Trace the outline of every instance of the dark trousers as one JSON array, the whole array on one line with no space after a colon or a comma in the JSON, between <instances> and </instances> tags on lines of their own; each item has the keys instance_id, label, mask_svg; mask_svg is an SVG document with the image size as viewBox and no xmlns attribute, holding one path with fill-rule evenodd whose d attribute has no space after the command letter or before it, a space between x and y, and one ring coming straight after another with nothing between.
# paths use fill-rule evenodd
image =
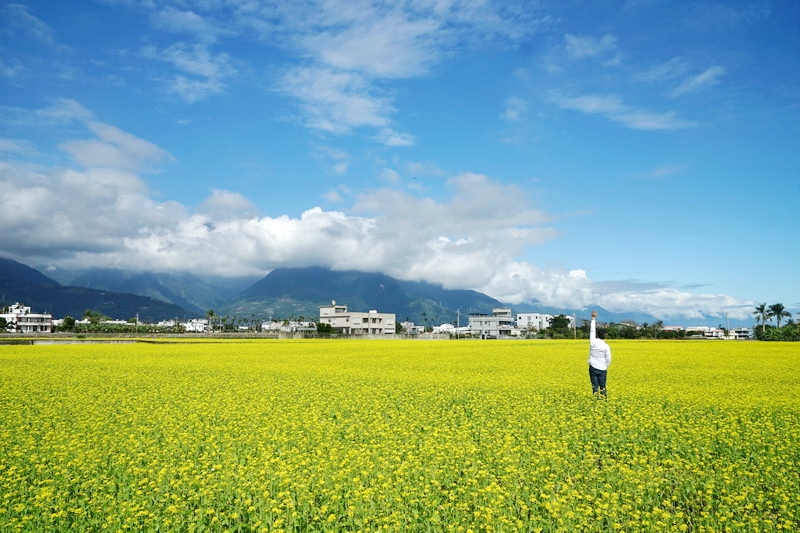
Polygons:
<instances>
[{"instance_id":1,"label":"dark trousers","mask_svg":"<svg viewBox=\"0 0 800 533\"><path fill-rule=\"evenodd\" d=\"M590 365L589 368L589 374L592 386L592 391L596 396L607 397L606 384L607 370L600 370L595 368Z\"/></svg>"}]
</instances>

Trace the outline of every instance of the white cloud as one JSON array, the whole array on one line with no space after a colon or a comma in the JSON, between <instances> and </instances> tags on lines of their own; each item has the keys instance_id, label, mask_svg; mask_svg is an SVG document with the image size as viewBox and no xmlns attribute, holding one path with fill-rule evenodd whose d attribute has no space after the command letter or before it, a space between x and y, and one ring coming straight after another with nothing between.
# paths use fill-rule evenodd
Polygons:
<instances>
[{"instance_id":1,"label":"white cloud","mask_svg":"<svg viewBox=\"0 0 800 533\"><path fill-rule=\"evenodd\" d=\"M500 117L513 122L520 120L523 114L527 112L528 108L528 103L519 98L511 97L504 100L505 108Z\"/></svg>"},{"instance_id":2,"label":"white cloud","mask_svg":"<svg viewBox=\"0 0 800 533\"><path fill-rule=\"evenodd\" d=\"M416 19L398 10L384 14L371 12L364 16L360 16L346 24L333 26L320 33L310 34L300 40L305 51L323 65L338 70L361 73L371 78L403 78L424 74L430 65L436 61L440 53L435 43L439 22L429 18Z\"/></svg>"},{"instance_id":3,"label":"white cloud","mask_svg":"<svg viewBox=\"0 0 800 533\"><path fill-rule=\"evenodd\" d=\"M75 121L84 121L93 119L93 113L76 101L71 99L63 98L56 98L51 105L45 108L35 111L34 115L39 118L48 121L59 123Z\"/></svg>"},{"instance_id":4,"label":"white cloud","mask_svg":"<svg viewBox=\"0 0 800 533\"><path fill-rule=\"evenodd\" d=\"M634 285L628 290L620 290L610 293L598 292L595 300L598 304L612 312L625 312L646 310L650 314L660 319L680 318L691 319L699 319L713 317L721 319L727 314L730 318L739 320L752 318L752 310L756 302L747 300L740 300L724 294L696 294L665 287L654 289L640 290Z\"/></svg>"},{"instance_id":5,"label":"white cloud","mask_svg":"<svg viewBox=\"0 0 800 533\"><path fill-rule=\"evenodd\" d=\"M397 147L402 146L412 146L414 143L414 139L412 135L397 132L389 128L384 128L379 133L377 137L380 142L385 145Z\"/></svg>"},{"instance_id":6,"label":"white cloud","mask_svg":"<svg viewBox=\"0 0 800 533\"><path fill-rule=\"evenodd\" d=\"M643 111L632 110L627 112L617 114L613 114L608 117L612 120L620 123L632 129L650 131L673 130L687 129L695 126L696 123L678 117L675 112L658 113L654 113Z\"/></svg>"},{"instance_id":7,"label":"white cloud","mask_svg":"<svg viewBox=\"0 0 800 533\"><path fill-rule=\"evenodd\" d=\"M290 69L281 79L281 89L298 100L306 115L306 124L311 128L331 133L348 133L356 128L363 127L385 128L389 122L389 116L394 110L388 99L373 94L373 87L359 74L315 68L303 67Z\"/></svg>"},{"instance_id":8,"label":"white cloud","mask_svg":"<svg viewBox=\"0 0 800 533\"><path fill-rule=\"evenodd\" d=\"M377 129L376 140L389 146L408 146L414 143L413 135L392 131L393 95L386 88L384 81L427 75L442 59L466 49L498 38L518 40L553 22L535 6L515 6L499 1L449 0L405 0L388 4L367 1L339 2L316 0L262 3L245 0L214 2L203 0L183 0L173 7L154 2L140 2L135 5L149 12L153 27L186 36L196 41L192 46L180 42L159 51L152 45L142 51L142 56L170 63L177 72L165 77L169 90L191 104L227 91L227 78L237 73L231 57L210 52L210 45L222 45L223 38L259 39L266 47L277 47L292 57L295 67L283 69L273 88L297 102L305 126L326 134L349 134L359 127Z\"/></svg>"},{"instance_id":9,"label":"white cloud","mask_svg":"<svg viewBox=\"0 0 800 533\"><path fill-rule=\"evenodd\" d=\"M230 33L222 30L214 24L211 20L204 17L192 10L182 10L169 6L152 13L153 24L157 27L175 33L190 34L205 42L214 42L220 34Z\"/></svg>"},{"instance_id":10,"label":"white cloud","mask_svg":"<svg viewBox=\"0 0 800 533\"><path fill-rule=\"evenodd\" d=\"M677 87L671 92L671 96L675 97L696 92L715 85L719 82L719 78L725 74L725 68L718 66L714 66L707 69L702 73L686 80Z\"/></svg>"},{"instance_id":11,"label":"white cloud","mask_svg":"<svg viewBox=\"0 0 800 533\"><path fill-rule=\"evenodd\" d=\"M651 131L684 129L696 126L694 122L679 118L675 112L655 113L634 108L624 103L617 95L585 95L574 97L568 97L554 91L550 94L550 101L562 109L572 110L590 114L596 114L623 125L632 129Z\"/></svg>"},{"instance_id":12,"label":"white cloud","mask_svg":"<svg viewBox=\"0 0 800 533\"><path fill-rule=\"evenodd\" d=\"M331 190L323 194L323 198L327 201L331 203L338 203L344 200L339 192L335 190Z\"/></svg>"},{"instance_id":13,"label":"white cloud","mask_svg":"<svg viewBox=\"0 0 800 533\"><path fill-rule=\"evenodd\" d=\"M683 171L683 167L679 165L665 165L658 167L639 174L636 177L643 179L661 179L678 174Z\"/></svg>"},{"instance_id":14,"label":"white cloud","mask_svg":"<svg viewBox=\"0 0 800 533\"><path fill-rule=\"evenodd\" d=\"M96 139L71 140L61 144L60 148L70 154L77 163L85 167L99 167L132 171L142 170L149 162L156 162L171 158L170 154L154 144L122 131L113 126L90 120L87 124L90 131L96 135Z\"/></svg>"},{"instance_id":15,"label":"white cloud","mask_svg":"<svg viewBox=\"0 0 800 533\"><path fill-rule=\"evenodd\" d=\"M399 174L388 169L389 186L353 194L344 188L329 191L323 196L332 202L343 202L342 190L357 200L340 211L327 211L315 206L296 218L259 216L251 203L237 191L214 190L195 212L180 203L156 200L139 174L150 165L171 157L160 147L110 125L91 120L83 123L94 138L65 141L61 146L80 164L80 169L32 167L18 162L0 163L0 227L4 227L4 252L36 264L43 261L65 267L123 267L127 269L185 271L230 275L263 274L276 267L326 266L332 268L382 272L403 279L427 280L451 288L467 288L482 291L505 302L516 303L535 299L548 306L581 307L595 303L614 311L636 311L646 307L665 316L701 312L709 314L742 303L723 295L693 295L675 290L632 283L606 284L591 281L583 270L543 269L519 258L538 245L559 237L554 216L536 207L524 189L473 172L452 176L445 182L449 190L445 200L402 192L392 182ZM69 103L70 116L85 116L83 109ZM346 158L346 153L330 148L331 157Z\"/></svg>"},{"instance_id":16,"label":"white cloud","mask_svg":"<svg viewBox=\"0 0 800 533\"><path fill-rule=\"evenodd\" d=\"M177 75L172 78L168 84L169 92L173 93L188 103L193 103L205 100L214 95L223 93L225 89L226 85L218 79L200 79L185 77L187 76Z\"/></svg>"},{"instance_id":17,"label":"white cloud","mask_svg":"<svg viewBox=\"0 0 800 533\"><path fill-rule=\"evenodd\" d=\"M566 33L562 42L552 47L543 58L545 68L554 73L560 73L575 66L579 62L584 67L597 64L602 67L619 67L622 63L622 54L617 45L617 38L609 34L604 35L598 38L591 36Z\"/></svg>"},{"instance_id":18,"label":"white cloud","mask_svg":"<svg viewBox=\"0 0 800 533\"><path fill-rule=\"evenodd\" d=\"M278 35L284 46L305 59L304 66L288 70L279 82L279 90L297 101L308 127L327 133L346 134L363 127L378 129L376 140L389 146L408 146L414 143L414 136L392 130L393 98L381 82L425 75L444 58L478 42L494 38L499 35L519 37L539 27L536 9L516 9L501 2L475 2L471 0L411 1L388 4L369 2L339 2L314 1L267 9L255 5L247 7L248 21L241 23L258 29L266 40L274 41Z\"/></svg>"},{"instance_id":19,"label":"white cloud","mask_svg":"<svg viewBox=\"0 0 800 533\"><path fill-rule=\"evenodd\" d=\"M403 279L422 279L452 288L471 288L512 304L536 299L544 305L580 308L595 303L613 312L640 311L644 308L657 317L713 315L746 303L724 295L695 295L671 289L628 284L596 284L581 270L542 269L518 258L523 250L557 237L557 231L548 225L550 216L530 206L521 190L473 173L451 178L452 198L444 203L386 188L361 194L349 214L315 207L306 211L298 218L256 216L249 201L234 191L214 190L196 214L178 203L153 201L144 183L133 173L103 168L36 173L6 163L0 166L0 223L6 232L5 252L36 262L45 260L65 267L105 266L132 269L186 271L232 275L263 274L276 267L326 266L331 268L381 272ZM342 201L341 194L332 190L325 195L329 201Z\"/></svg>"},{"instance_id":20,"label":"white cloud","mask_svg":"<svg viewBox=\"0 0 800 533\"><path fill-rule=\"evenodd\" d=\"M569 56L576 59L593 58L612 53L617 50L617 40L614 36L607 34L598 39L590 36L582 36L570 34L565 34L565 50Z\"/></svg>"},{"instance_id":21,"label":"white cloud","mask_svg":"<svg viewBox=\"0 0 800 533\"><path fill-rule=\"evenodd\" d=\"M346 174L349 168L350 155L346 151L328 146L317 146L314 156L319 157L323 157L329 160L327 163L331 165L331 168L334 174L339 175Z\"/></svg>"},{"instance_id":22,"label":"white cloud","mask_svg":"<svg viewBox=\"0 0 800 533\"><path fill-rule=\"evenodd\" d=\"M164 50L160 55L161 59L171 63L180 70L186 73L200 77L217 79L227 77L235 73L235 69L231 66L231 57L225 53L212 53L206 46L199 44L190 46L183 43L177 43Z\"/></svg>"},{"instance_id":23,"label":"white cloud","mask_svg":"<svg viewBox=\"0 0 800 533\"><path fill-rule=\"evenodd\" d=\"M9 154L24 155L36 153L36 150L30 141L20 139L0 138L0 152L8 153Z\"/></svg>"},{"instance_id":24,"label":"white cloud","mask_svg":"<svg viewBox=\"0 0 800 533\"><path fill-rule=\"evenodd\" d=\"M566 97L556 93L551 93L551 100L563 109L568 109L578 111L589 114L599 114L609 116L614 116L628 112L630 108L622 103L619 97L612 95L586 95L575 97Z\"/></svg>"},{"instance_id":25,"label":"white cloud","mask_svg":"<svg viewBox=\"0 0 800 533\"><path fill-rule=\"evenodd\" d=\"M226 87L225 80L237 74L231 57L226 53L215 53L210 50L207 45L198 43L191 45L184 43L176 43L161 51L152 46L142 49L141 53L143 57L159 60L170 64L182 73L172 76L168 81L169 90L182 98L188 103L192 103L204 100L213 95L222 93Z\"/></svg>"},{"instance_id":26,"label":"white cloud","mask_svg":"<svg viewBox=\"0 0 800 533\"><path fill-rule=\"evenodd\" d=\"M51 28L39 18L31 14L27 6L20 4L10 3L0 7L0 18L3 22L3 32L5 33L29 36L43 43L50 45L55 44L54 34Z\"/></svg>"},{"instance_id":27,"label":"white cloud","mask_svg":"<svg viewBox=\"0 0 800 533\"><path fill-rule=\"evenodd\" d=\"M400 182L400 176L398 172L390 168L383 168L380 174L381 178L385 181L392 184L396 184Z\"/></svg>"},{"instance_id":28,"label":"white cloud","mask_svg":"<svg viewBox=\"0 0 800 533\"><path fill-rule=\"evenodd\" d=\"M257 210L254 204L240 193L226 190L212 189L211 196L200 205L198 210L209 215L215 219L222 219L242 217L247 218L254 216Z\"/></svg>"},{"instance_id":29,"label":"white cloud","mask_svg":"<svg viewBox=\"0 0 800 533\"><path fill-rule=\"evenodd\" d=\"M688 71L689 67L686 61L679 57L675 57L666 62L654 66L636 75L636 79L648 82L659 82L671 80L682 76Z\"/></svg>"}]
</instances>

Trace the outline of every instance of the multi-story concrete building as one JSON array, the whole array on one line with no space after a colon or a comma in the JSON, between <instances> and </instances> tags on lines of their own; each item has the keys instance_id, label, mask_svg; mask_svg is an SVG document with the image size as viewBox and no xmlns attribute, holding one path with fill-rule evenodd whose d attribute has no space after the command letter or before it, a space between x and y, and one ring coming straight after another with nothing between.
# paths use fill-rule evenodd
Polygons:
<instances>
[{"instance_id":1,"label":"multi-story concrete building","mask_svg":"<svg viewBox=\"0 0 800 533\"><path fill-rule=\"evenodd\" d=\"M0 314L0 318L4 318L8 325L8 330L23 333L52 332L53 322L52 315L48 313L32 313L30 308L19 303L15 303L9 307L7 312Z\"/></svg>"},{"instance_id":2,"label":"multi-story concrete building","mask_svg":"<svg viewBox=\"0 0 800 533\"><path fill-rule=\"evenodd\" d=\"M209 320L205 318L194 318L182 324L182 325L187 333L203 333L209 331Z\"/></svg>"},{"instance_id":3,"label":"multi-story concrete building","mask_svg":"<svg viewBox=\"0 0 800 533\"><path fill-rule=\"evenodd\" d=\"M387 335L396 333L396 317L394 313L380 313L376 310L371 310L367 312L356 312L348 311L347 305L337 305L334 300L330 305L320 307L320 322L328 324L335 329L341 330L344 335Z\"/></svg>"},{"instance_id":4,"label":"multi-story concrete building","mask_svg":"<svg viewBox=\"0 0 800 533\"><path fill-rule=\"evenodd\" d=\"M491 315L485 314L469 314L469 327L473 338L479 338L483 339L494 338L506 338L510 337L514 328L514 319L511 309L507 308L494 308Z\"/></svg>"},{"instance_id":5,"label":"multi-story concrete building","mask_svg":"<svg viewBox=\"0 0 800 533\"><path fill-rule=\"evenodd\" d=\"M542 331L546 329L550 326L550 320L556 315L541 313L521 313L516 315L516 324L518 328L531 330ZM566 316L569 320L569 328L575 328L575 316Z\"/></svg>"},{"instance_id":6,"label":"multi-story concrete building","mask_svg":"<svg viewBox=\"0 0 800 533\"><path fill-rule=\"evenodd\" d=\"M728 339L735 339L739 340L744 339L751 339L754 337L754 333L751 328L743 327L734 327L729 330Z\"/></svg>"}]
</instances>

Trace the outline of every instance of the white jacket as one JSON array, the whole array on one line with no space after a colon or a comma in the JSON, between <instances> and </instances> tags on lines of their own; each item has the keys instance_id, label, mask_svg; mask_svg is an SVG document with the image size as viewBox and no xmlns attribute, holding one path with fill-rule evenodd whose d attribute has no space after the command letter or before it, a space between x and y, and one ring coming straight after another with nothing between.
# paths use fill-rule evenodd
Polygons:
<instances>
[{"instance_id":1,"label":"white jacket","mask_svg":"<svg viewBox=\"0 0 800 533\"><path fill-rule=\"evenodd\" d=\"M600 370L607 370L611 363L611 350L608 344L602 339L596 338L596 323L594 318L592 318L590 326L590 347L588 363L594 368Z\"/></svg>"}]
</instances>

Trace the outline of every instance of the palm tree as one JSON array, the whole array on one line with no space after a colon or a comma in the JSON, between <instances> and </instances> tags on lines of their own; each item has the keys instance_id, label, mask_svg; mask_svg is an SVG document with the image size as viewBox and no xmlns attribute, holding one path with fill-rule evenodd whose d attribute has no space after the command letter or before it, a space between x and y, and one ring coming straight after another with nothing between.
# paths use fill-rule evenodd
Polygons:
<instances>
[{"instance_id":1,"label":"palm tree","mask_svg":"<svg viewBox=\"0 0 800 533\"><path fill-rule=\"evenodd\" d=\"M209 309L206 314L206 315L208 322L209 332L213 332L213 320L215 316L215 313L213 309Z\"/></svg>"},{"instance_id":2,"label":"palm tree","mask_svg":"<svg viewBox=\"0 0 800 533\"><path fill-rule=\"evenodd\" d=\"M771 314L770 310L765 303L757 305L753 314L756 318L757 321L761 321L762 325L762 331L765 331L766 321L771 318Z\"/></svg>"},{"instance_id":3,"label":"palm tree","mask_svg":"<svg viewBox=\"0 0 800 533\"><path fill-rule=\"evenodd\" d=\"M777 327L780 328L780 323L782 318L786 318L791 317L791 313L785 310L784 304L779 303L774 304L769 306L770 317L776 317Z\"/></svg>"}]
</instances>

